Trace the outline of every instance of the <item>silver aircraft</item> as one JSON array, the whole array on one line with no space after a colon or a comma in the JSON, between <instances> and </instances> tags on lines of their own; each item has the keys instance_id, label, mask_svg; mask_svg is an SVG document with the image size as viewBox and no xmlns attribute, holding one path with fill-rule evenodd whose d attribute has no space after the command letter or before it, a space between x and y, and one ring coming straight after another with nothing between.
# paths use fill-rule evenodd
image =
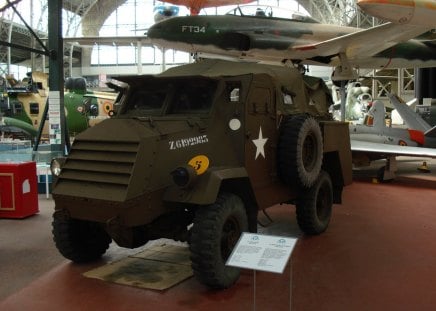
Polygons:
<instances>
[{"instance_id":1,"label":"silver aircraft","mask_svg":"<svg viewBox=\"0 0 436 311\"><path fill-rule=\"evenodd\" d=\"M368 113L368 117L365 124L354 125L350 124L349 128L350 134L351 147L353 155L353 163L356 167L369 165L371 161L381 159L386 159L386 166L382 168L379 172L378 178L383 181L395 178L396 164L396 156L405 156L431 158L436 158L436 127L430 127L422 118L403 102L396 95L390 94L389 99L400 115L406 123L407 128L396 128L386 125L385 112L384 104L380 101L374 101L372 106Z\"/></svg>"}]
</instances>

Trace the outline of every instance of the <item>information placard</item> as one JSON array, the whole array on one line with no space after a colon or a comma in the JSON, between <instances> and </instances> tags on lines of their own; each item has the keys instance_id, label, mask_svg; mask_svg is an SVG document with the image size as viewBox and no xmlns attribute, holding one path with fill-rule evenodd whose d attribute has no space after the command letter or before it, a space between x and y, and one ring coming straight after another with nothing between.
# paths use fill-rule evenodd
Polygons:
<instances>
[{"instance_id":1,"label":"information placard","mask_svg":"<svg viewBox=\"0 0 436 311\"><path fill-rule=\"evenodd\" d=\"M62 137L61 128L60 105L60 91L50 91L49 94L49 123L50 125L49 130L50 144L61 144L61 135Z\"/></svg>"},{"instance_id":2,"label":"information placard","mask_svg":"<svg viewBox=\"0 0 436 311\"><path fill-rule=\"evenodd\" d=\"M237 267L257 270L278 273L283 273L285 267L296 244L297 240L296 238L249 233L243 233L240 238L228 260L227 261L226 265Z\"/></svg>"}]
</instances>

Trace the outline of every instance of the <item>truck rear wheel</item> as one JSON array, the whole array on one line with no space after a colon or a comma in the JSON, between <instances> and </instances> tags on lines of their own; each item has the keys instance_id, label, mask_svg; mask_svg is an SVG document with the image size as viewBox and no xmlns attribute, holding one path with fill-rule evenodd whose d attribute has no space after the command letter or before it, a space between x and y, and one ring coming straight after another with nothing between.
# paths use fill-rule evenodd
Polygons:
<instances>
[{"instance_id":1,"label":"truck rear wheel","mask_svg":"<svg viewBox=\"0 0 436 311\"><path fill-rule=\"evenodd\" d=\"M92 261L100 258L105 253L111 242L111 238L98 223L70 218L64 215L64 213L60 211L56 211L53 215L52 230L55 244L60 253L66 258L78 263L82 263Z\"/></svg>"},{"instance_id":2,"label":"truck rear wheel","mask_svg":"<svg viewBox=\"0 0 436 311\"><path fill-rule=\"evenodd\" d=\"M221 193L218 197L215 203L209 206L200 207L197 211L194 220L192 231L190 246L192 266L194 274L200 282L212 288L220 289L227 288L237 281L240 275L240 268L226 266L225 264L243 231L248 231L248 223L246 211L242 200L236 195L229 193Z\"/></svg>"},{"instance_id":3,"label":"truck rear wheel","mask_svg":"<svg viewBox=\"0 0 436 311\"><path fill-rule=\"evenodd\" d=\"M297 221L301 230L305 233L311 235L319 234L325 231L329 224L332 212L333 196L333 192L331 179L328 173L321 171L317 180L313 186L308 189L303 190L302 195L297 200L296 209Z\"/></svg>"},{"instance_id":4,"label":"truck rear wheel","mask_svg":"<svg viewBox=\"0 0 436 311\"><path fill-rule=\"evenodd\" d=\"M323 149L322 134L318 122L312 117L304 115L300 115L289 119L284 122L281 128L278 145L277 157L278 163L278 173L283 182L291 186L301 186L308 188L314 184L319 174L322 165Z\"/></svg>"}]
</instances>

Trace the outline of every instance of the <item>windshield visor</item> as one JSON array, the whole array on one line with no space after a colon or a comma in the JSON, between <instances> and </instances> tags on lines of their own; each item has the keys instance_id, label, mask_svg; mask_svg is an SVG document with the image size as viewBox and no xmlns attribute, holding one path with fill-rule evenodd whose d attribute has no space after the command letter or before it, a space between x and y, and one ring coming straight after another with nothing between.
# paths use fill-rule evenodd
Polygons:
<instances>
[{"instance_id":1,"label":"windshield visor","mask_svg":"<svg viewBox=\"0 0 436 311\"><path fill-rule=\"evenodd\" d=\"M151 116L157 116L185 114L208 114L212 105L213 99L216 92L218 81L208 78L196 77L194 78L175 78L171 79L165 78L159 78L151 79L139 86L134 86L131 90L124 114L133 115L140 117Z\"/></svg>"}]
</instances>

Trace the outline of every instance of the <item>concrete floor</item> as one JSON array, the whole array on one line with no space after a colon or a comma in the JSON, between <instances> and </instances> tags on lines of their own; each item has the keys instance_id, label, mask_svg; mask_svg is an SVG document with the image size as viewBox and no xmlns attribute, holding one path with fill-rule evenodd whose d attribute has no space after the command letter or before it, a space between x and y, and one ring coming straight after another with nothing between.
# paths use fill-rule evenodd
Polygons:
<instances>
[{"instance_id":1,"label":"concrete floor","mask_svg":"<svg viewBox=\"0 0 436 311\"><path fill-rule=\"evenodd\" d=\"M53 202L40 196L40 214L21 220L0 219L0 310L138 310L142 309L159 310L291 310L324 310L434 310L436 303L436 247L433 240L436 235L436 161L427 161L434 172L427 174L419 173L416 169L420 161L405 159L399 163L400 174L395 181L385 184L372 183L376 170L355 171L355 182L344 190L344 204L335 206L329 229L321 236L307 237L302 235L297 226L293 206L274 206L267 211L275 223L259 230L269 234L299 237L291 260L283 274L244 270L240 279L232 288L222 291L210 291L192 278L164 291L147 290L114 284L83 277L82 273L132 252L112 245L102 261L85 265L72 264L57 253L51 238L51 214L53 210ZM258 214L261 221L266 222L265 216Z\"/></svg>"}]
</instances>

